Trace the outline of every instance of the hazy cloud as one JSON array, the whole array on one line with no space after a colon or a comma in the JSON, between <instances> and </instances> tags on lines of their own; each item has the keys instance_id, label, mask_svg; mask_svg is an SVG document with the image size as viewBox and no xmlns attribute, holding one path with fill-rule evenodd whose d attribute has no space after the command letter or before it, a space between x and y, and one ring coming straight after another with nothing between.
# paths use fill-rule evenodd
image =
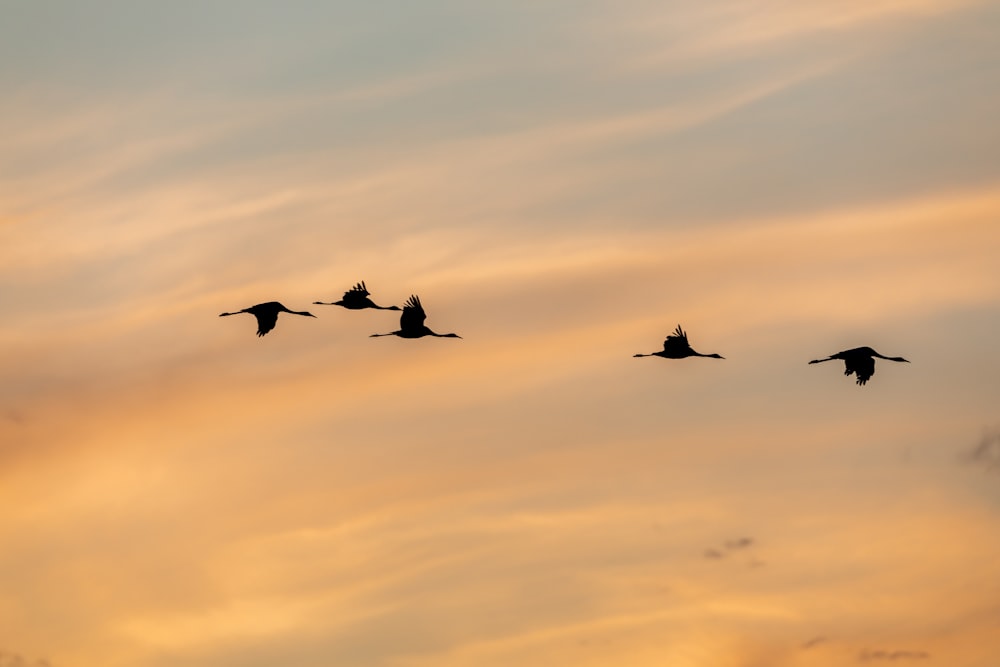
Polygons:
<instances>
[{"instance_id":1,"label":"hazy cloud","mask_svg":"<svg viewBox=\"0 0 1000 667\"><path fill-rule=\"evenodd\" d=\"M744 537L732 540L727 540L725 543L725 548L729 550L734 550L748 548L755 542L752 538Z\"/></svg>"},{"instance_id":2,"label":"hazy cloud","mask_svg":"<svg viewBox=\"0 0 1000 667\"><path fill-rule=\"evenodd\" d=\"M805 642L801 645L801 649L806 650L814 648L818 646L827 642L827 638L823 636L818 636Z\"/></svg>"},{"instance_id":3,"label":"hazy cloud","mask_svg":"<svg viewBox=\"0 0 1000 667\"><path fill-rule=\"evenodd\" d=\"M19 410L11 408L7 410L3 413L5 420L16 425L23 425L27 419L24 413Z\"/></svg>"},{"instance_id":4,"label":"hazy cloud","mask_svg":"<svg viewBox=\"0 0 1000 667\"><path fill-rule=\"evenodd\" d=\"M970 450L963 454L963 459L971 463L985 466L987 470L1000 470L1000 429L985 433L979 443Z\"/></svg>"},{"instance_id":5,"label":"hazy cloud","mask_svg":"<svg viewBox=\"0 0 1000 667\"><path fill-rule=\"evenodd\" d=\"M859 661L882 660L894 661L899 660L919 660L926 659L930 657L928 653L923 651L899 650L863 649L859 655Z\"/></svg>"},{"instance_id":6,"label":"hazy cloud","mask_svg":"<svg viewBox=\"0 0 1000 667\"><path fill-rule=\"evenodd\" d=\"M33 659L27 658L18 653L12 653L4 650L0 650L0 667L54 667L47 659Z\"/></svg>"},{"instance_id":7,"label":"hazy cloud","mask_svg":"<svg viewBox=\"0 0 1000 667\"><path fill-rule=\"evenodd\" d=\"M747 549L754 544L754 539L749 537L742 537L738 538L725 540L721 548L710 547L703 552L703 556L708 559L721 559L727 557L727 552ZM754 558L750 563L752 567L764 564Z\"/></svg>"},{"instance_id":8,"label":"hazy cloud","mask_svg":"<svg viewBox=\"0 0 1000 667\"><path fill-rule=\"evenodd\" d=\"M51 667L42 652L72 667L328 667L518 667L707 665L839 667L863 659L914 662L922 652L878 648L925 646L958 667L987 664L995 616L969 624L1000 597L998 517L966 494L969 479L916 460L904 475L885 462L915 435L965 452L978 436L955 445L954 424L984 424L996 378L988 371L998 322L1000 205L997 7L953 12L954 0L872 0L838 5L774 0L571 2L458 3L277 3L221 1L199 9L110 0L96 13L75 2L10 4L0 24L3 90L0 176L0 458L0 632L21 652L0 651L0 667ZM297 310L363 279L390 303L419 293L434 325L468 335L460 345L367 338L399 317L328 309L257 340L248 322L220 321L216 314L274 298ZM838 348L841 340L922 359L863 392L803 363ZM653 344L679 323L733 356L722 363L633 363L634 343ZM1000 465L995 440L968 455L982 466ZM856 633L889 620L900 633L875 639ZM753 570L774 552L780 566Z\"/></svg>"}]
</instances>

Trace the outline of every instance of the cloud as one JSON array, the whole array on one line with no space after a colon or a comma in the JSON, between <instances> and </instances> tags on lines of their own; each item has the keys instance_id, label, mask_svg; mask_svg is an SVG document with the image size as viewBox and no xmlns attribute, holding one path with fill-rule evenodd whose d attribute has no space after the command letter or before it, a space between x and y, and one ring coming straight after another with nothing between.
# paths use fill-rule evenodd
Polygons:
<instances>
[{"instance_id":1,"label":"cloud","mask_svg":"<svg viewBox=\"0 0 1000 667\"><path fill-rule=\"evenodd\" d=\"M866 649L861 651L858 657L858 661L883 660L893 661L900 660L920 660L930 658L930 654L924 651L898 650Z\"/></svg>"},{"instance_id":2,"label":"cloud","mask_svg":"<svg viewBox=\"0 0 1000 667\"><path fill-rule=\"evenodd\" d=\"M962 459L970 463L984 466L987 470L994 471L1000 470L1000 429L985 433L979 443L962 455Z\"/></svg>"},{"instance_id":3,"label":"cloud","mask_svg":"<svg viewBox=\"0 0 1000 667\"><path fill-rule=\"evenodd\" d=\"M823 636L817 636L803 643L800 648L803 650L808 650L816 647L827 642L827 638Z\"/></svg>"},{"instance_id":4,"label":"cloud","mask_svg":"<svg viewBox=\"0 0 1000 667\"><path fill-rule=\"evenodd\" d=\"M890 29L907 20L924 20L954 13L978 3L973 0L956 2L952 0L886 0L862 3L842 3L834 10L828 7L784 0L742 0L735 2L694 8L666 6L651 2L652 11L641 11L600 17L601 21L594 23L593 32L606 31L608 24L632 44L632 66L648 68L684 67L739 58L745 59L769 52L786 52L803 46L807 41L812 54L823 41L854 40L845 47L857 49L858 35Z\"/></svg>"},{"instance_id":5,"label":"cloud","mask_svg":"<svg viewBox=\"0 0 1000 667\"><path fill-rule=\"evenodd\" d=\"M4 419L12 424L20 426L25 424L27 418L24 413L14 408L10 408L3 412Z\"/></svg>"},{"instance_id":6,"label":"cloud","mask_svg":"<svg viewBox=\"0 0 1000 667\"><path fill-rule=\"evenodd\" d=\"M14 653L4 650L0 650L0 667L53 667L51 663L46 659L29 659L18 653Z\"/></svg>"},{"instance_id":7,"label":"cloud","mask_svg":"<svg viewBox=\"0 0 1000 667\"><path fill-rule=\"evenodd\" d=\"M754 539L749 537L739 537L741 538L729 539L725 541L722 548L709 548L705 550L703 554L705 558L716 560L722 559L727 556L727 552L743 550L751 547L754 543ZM764 564L754 558L751 562L751 566L758 566Z\"/></svg>"},{"instance_id":8,"label":"cloud","mask_svg":"<svg viewBox=\"0 0 1000 667\"><path fill-rule=\"evenodd\" d=\"M23 652L0 655L0 667L46 667L36 646L71 664L89 664L116 646L131 656L105 665L407 665L726 665L788 667L801 661L849 664L871 640L855 640L852 629L892 621L932 631L995 600L995 515L970 511L936 482L918 487L879 466L885 452L917 431L936 438L966 397L987 394L981 372L942 399L929 366L913 365L912 388L834 411L812 391L798 345L873 331L913 352L916 336L964 330L942 315L963 307L995 317L998 186L972 192L934 181L917 198L870 183L881 201L873 206L847 187L885 169L878 119L923 118L945 138L961 114L893 114L909 99L902 83L991 119L976 97L947 97L913 66L892 78L887 60L863 58L869 39L777 60L741 58L743 52L860 23L885 0L828 12L780 0L737 4L702 30L643 0L682 31L677 53L713 54L693 67L630 69L614 53L594 76L594 56L552 41L507 63L466 52L444 71L421 62L381 75L331 71L367 60L323 48L257 49L253 61L224 77L243 92L179 85L153 66L128 96L99 89L78 104L42 104L30 95L2 114L19 130L0 141L13 181L2 193L0 293L10 325L2 331L0 425L1 571L12 573L0 598L0 624ZM390 303L420 293L434 326L468 335L459 346L367 338L394 326L397 316L327 309L257 340L249 322L220 320L217 313L275 298L298 310L362 278ZM675 318L734 352L727 366L633 364L629 356L676 326ZM950 654L978 642L902 636L888 644ZM754 636L747 660L728 659L731 637ZM570 26L548 13L560 0L531 11L537 25ZM754 540L746 518L767 516L773 532ZM316 69L281 82L286 57ZM837 127L852 151L829 156L830 133ZM959 71L944 40L927 54ZM752 571L764 551L781 554L780 566ZM673 47L660 30L647 43L653 56ZM218 59L186 42L182 47L213 70ZM871 650L867 660L905 660L908 652ZM242 77L274 51L273 73ZM897 102L873 105L863 92L882 89ZM821 631L847 641L802 654L820 643ZM607 41L627 59L633 45L615 35ZM951 348L971 359L986 343ZM398 61L416 44L391 42ZM918 315L930 323L894 337ZM969 86L989 76L970 68ZM582 639L592 657L575 660ZM386 40L362 39L375 52ZM641 530L654 517L664 530Z\"/></svg>"},{"instance_id":9,"label":"cloud","mask_svg":"<svg viewBox=\"0 0 1000 667\"><path fill-rule=\"evenodd\" d=\"M755 542L752 538L744 537L732 540L727 540L725 543L725 548L729 550L734 550L748 548Z\"/></svg>"}]
</instances>

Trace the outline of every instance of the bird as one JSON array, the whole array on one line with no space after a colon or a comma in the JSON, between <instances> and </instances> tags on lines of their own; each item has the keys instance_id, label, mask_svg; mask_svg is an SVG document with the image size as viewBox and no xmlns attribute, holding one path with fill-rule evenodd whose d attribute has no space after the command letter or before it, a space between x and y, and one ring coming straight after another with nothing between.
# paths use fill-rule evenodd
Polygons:
<instances>
[{"instance_id":1,"label":"bird","mask_svg":"<svg viewBox=\"0 0 1000 667\"><path fill-rule=\"evenodd\" d=\"M686 332L685 333L679 324L674 332L666 337L664 342L662 351L658 351L648 354L635 354L634 357L639 357L658 356L669 359L678 359L695 356L722 359L725 358L718 354L702 354L695 351L689 345Z\"/></svg>"},{"instance_id":2,"label":"bird","mask_svg":"<svg viewBox=\"0 0 1000 667\"><path fill-rule=\"evenodd\" d=\"M400 317L400 329L392 332L371 334L370 337L376 337L393 335L403 338L420 338L426 336L461 338L458 334L453 333L441 334L434 332L424 325L426 315L419 299L416 295L411 295L405 304Z\"/></svg>"},{"instance_id":3,"label":"bird","mask_svg":"<svg viewBox=\"0 0 1000 667\"><path fill-rule=\"evenodd\" d=\"M344 293L343 298L335 302L314 302L314 304L321 305L337 305L349 309L356 310L368 308L380 309L398 311L402 310L396 305L385 307L377 305L369 299L370 293L367 289L363 280Z\"/></svg>"},{"instance_id":4,"label":"bird","mask_svg":"<svg viewBox=\"0 0 1000 667\"><path fill-rule=\"evenodd\" d=\"M256 318L258 323L258 329L257 333L258 337L262 337L275 327L278 315L281 311L293 314L312 317L317 317L311 313L303 311L292 311L279 302L265 302L234 312L226 312L219 315L221 317L245 313L253 314Z\"/></svg>"},{"instance_id":5,"label":"bird","mask_svg":"<svg viewBox=\"0 0 1000 667\"><path fill-rule=\"evenodd\" d=\"M907 359L900 357L888 357L880 354L873 349L866 346L842 351L825 358L812 360L807 363L814 364L837 359L845 361L845 375L856 374L856 383L860 386L864 386L874 373L875 369L875 357L893 361L910 363Z\"/></svg>"}]
</instances>

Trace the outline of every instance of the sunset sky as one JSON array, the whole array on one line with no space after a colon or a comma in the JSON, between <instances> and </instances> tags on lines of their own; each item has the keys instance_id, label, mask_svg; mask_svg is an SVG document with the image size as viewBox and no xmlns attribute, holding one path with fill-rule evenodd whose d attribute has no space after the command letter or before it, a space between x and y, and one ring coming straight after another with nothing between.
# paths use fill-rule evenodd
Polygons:
<instances>
[{"instance_id":1,"label":"sunset sky","mask_svg":"<svg viewBox=\"0 0 1000 667\"><path fill-rule=\"evenodd\" d=\"M1000 7L996 0L734 0L278 1L0 0L0 667L997 667L1000 656ZM384 306L420 295L431 328L463 339L368 337L398 328L398 313L322 306L362 279ZM863 344L913 363L879 362L868 386L858 387L839 361L810 366L807 361ZM217 316L270 300L318 317L284 316L260 339L252 315ZM726 359L644 359L680 323L696 350Z\"/></svg>"}]
</instances>

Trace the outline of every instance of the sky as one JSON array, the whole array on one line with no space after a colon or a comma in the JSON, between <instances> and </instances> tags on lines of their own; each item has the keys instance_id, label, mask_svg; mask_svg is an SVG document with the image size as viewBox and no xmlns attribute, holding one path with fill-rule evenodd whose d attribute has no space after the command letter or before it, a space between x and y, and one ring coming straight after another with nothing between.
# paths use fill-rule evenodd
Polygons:
<instances>
[{"instance_id":1,"label":"sky","mask_svg":"<svg viewBox=\"0 0 1000 667\"><path fill-rule=\"evenodd\" d=\"M283 1L1 0L0 13L0 491L0 667L845 667L995 667L1000 653L1000 108L1000 3L980 0L733 0ZM420 295L431 328L463 339L368 337L398 328L397 313L323 306L362 279L382 306ZM810 366L806 362L863 344L912 363L879 362L869 384L859 388L838 361ZM318 317L281 316L273 332L258 339L251 315L216 316L271 300ZM679 323L696 350L726 359L645 359Z\"/></svg>"}]
</instances>

